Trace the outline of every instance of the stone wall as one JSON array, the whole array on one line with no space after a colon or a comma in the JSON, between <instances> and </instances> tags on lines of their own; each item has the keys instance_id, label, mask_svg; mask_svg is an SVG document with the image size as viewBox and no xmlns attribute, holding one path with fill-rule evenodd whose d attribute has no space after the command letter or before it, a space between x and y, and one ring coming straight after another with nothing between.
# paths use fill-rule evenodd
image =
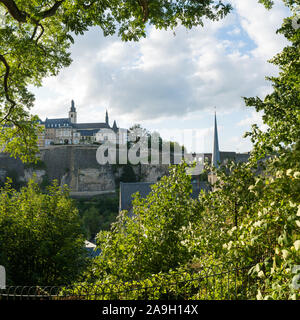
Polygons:
<instances>
[{"instance_id":1,"label":"stone wall","mask_svg":"<svg viewBox=\"0 0 300 320\"><path fill-rule=\"evenodd\" d=\"M2 153L0 153L0 180L5 179L7 173L12 171L16 173L19 176L24 176L24 166L22 162L20 160L9 157L9 155Z\"/></svg>"},{"instance_id":2,"label":"stone wall","mask_svg":"<svg viewBox=\"0 0 300 320\"><path fill-rule=\"evenodd\" d=\"M42 182L45 176L50 181L57 180L60 185L68 185L72 193L73 192L85 193L105 192L116 190L116 184L122 173L122 166L113 166L108 164L104 165L100 165L96 160L96 153L98 146L75 146L51 146L41 149L40 157L46 168L38 169L25 167L21 161L11 158L6 154L0 154L0 180L4 181L9 172L13 171L19 176L19 181L26 182L35 175L38 183ZM159 165L155 166L149 165L135 165L133 169L138 179L145 182L155 182L168 172L168 166L164 165Z\"/></svg>"}]
</instances>

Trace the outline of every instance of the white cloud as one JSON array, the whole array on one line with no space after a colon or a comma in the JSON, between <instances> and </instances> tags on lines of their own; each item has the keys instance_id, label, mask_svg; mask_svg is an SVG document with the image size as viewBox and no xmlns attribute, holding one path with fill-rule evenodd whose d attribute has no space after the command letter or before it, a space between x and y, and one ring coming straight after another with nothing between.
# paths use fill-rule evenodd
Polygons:
<instances>
[{"instance_id":1,"label":"white cloud","mask_svg":"<svg viewBox=\"0 0 300 320\"><path fill-rule=\"evenodd\" d=\"M241 33L241 29L237 27L234 28L230 31L227 32L228 35L237 36L235 35L240 35Z\"/></svg>"},{"instance_id":2,"label":"white cloud","mask_svg":"<svg viewBox=\"0 0 300 320\"><path fill-rule=\"evenodd\" d=\"M252 124L257 124L257 125L262 131L266 131L268 127L267 125L263 123L263 118L262 120L263 112L258 112L252 111L248 116L240 121L237 125L238 126L250 128Z\"/></svg>"},{"instance_id":3,"label":"white cloud","mask_svg":"<svg viewBox=\"0 0 300 320\"><path fill-rule=\"evenodd\" d=\"M123 43L116 37L104 38L98 29L93 29L82 37L78 37L72 50L73 64L68 68L62 71L58 77L44 80L44 89L37 90L37 100L34 110L42 117L66 117L71 98L75 100L78 112L78 120L87 122L104 121L105 108L109 109L110 118L129 126L134 123L144 121L152 127L161 120L168 124L171 118L174 131L178 122L184 119L188 121L216 106L219 112L231 113L244 107L242 96L262 96L271 90L264 76L276 73L276 68L265 62L283 48L286 43L283 37L274 33L287 13L280 1L276 0L274 9L268 11L255 0L249 1L232 0L235 11L222 21L218 22L207 21L204 28L196 28L188 31L182 27L177 27L175 38L172 31L165 31L149 28L148 37L137 43ZM247 121L256 121L255 112L240 122L240 126L248 125Z\"/></svg>"},{"instance_id":4,"label":"white cloud","mask_svg":"<svg viewBox=\"0 0 300 320\"><path fill-rule=\"evenodd\" d=\"M270 11L266 10L264 6L256 1L249 1L231 0L236 11L243 29L244 29L257 46L257 48L252 52L255 57L264 59L265 61L271 58L283 48L287 43L283 36L275 34L277 29L281 26L283 18L285 18L288 14L288 10L283 5L281 0L274 0L274 6Z\"/></svg>"}]
</instances>

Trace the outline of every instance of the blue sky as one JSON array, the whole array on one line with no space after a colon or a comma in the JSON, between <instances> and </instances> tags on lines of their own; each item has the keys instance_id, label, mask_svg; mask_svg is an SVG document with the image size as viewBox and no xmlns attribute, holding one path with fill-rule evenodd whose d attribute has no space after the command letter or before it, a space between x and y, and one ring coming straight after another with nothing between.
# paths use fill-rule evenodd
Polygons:
<instances>
[{"instance_id":1,"label":"blue sky","mask_svg":"<svg viewBox=\"0 0 300 320\"><path fill-rule=\"evenodd\" d=\"M100 29L94 28L84 35L76 38L72 51L73 64L64 70L56 77L45 79L41 88L33 89L37 99L32 112L39 115L42 119L54 117L66 117L71 99L75 100L78 114L77 118L79 122L103 122L108 108L111 125L115 119L120 127L127 128L138 122L150 131L159 131L163 138L182 142L188 147L189 151L210 152L212 143L213 115L216 106L219 129L219 144L221 150L242 152L249 151L251 147L251 141L241 138L254 122L264 128L261 119L261 115L256 113L254 109L245 107L242 96L263 96L271 90L270 85L264 78L268 75L276 75L278 70L267 62L287 44L282 36L275 33L282 21L289 13L280 0L276 0L274 8L269 12L255 0L230 0L234 8L233 12L223 20L218 22L207 21L204 27L187 30L180 26L174 31L160 31L149 27L147 38L137 43L123 43L116 36L104 38ZM196 139L193 147L191 137L195 135Z\"/></svg>"}]
</instances>

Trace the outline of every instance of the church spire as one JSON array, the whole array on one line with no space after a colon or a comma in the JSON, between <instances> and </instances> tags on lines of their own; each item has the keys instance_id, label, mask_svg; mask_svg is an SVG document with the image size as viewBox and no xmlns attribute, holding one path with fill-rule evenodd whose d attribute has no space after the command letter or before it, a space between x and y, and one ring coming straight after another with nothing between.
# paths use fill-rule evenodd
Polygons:
<instances>
[{"instance_id":1,"label":"church spire","mask_svg":"<svg viewBox=\"0 0 300 320\"><path fill-rule=\"evenodd\" d=\"M76 112L75 105L75 104L74 100L71 100L71 110L69 111L74 112Z\"/></svg>"},{"instance_id":2,"label":"church spire","mask_svg":"<svg viewBox=\"0 0 300 320\"><path fill-rule=\"evenodd\" d=\"M220 162L220 155L218 139L217 121L216 115L216 111L215 110L214 125L214 137L213 146L212 161L212 165L216 167L220 166L219 165L218 163Z\"/></svg>"},{"instance_id":3,"label":"church spire","mask_svg":"<svg viewBox=\"0 0 300 320\"><path fill-rule=\"evenodd\" d=\"M108 126L109 124L109 119L107 110L106 111L105 121Z\"/></svg>"}]
</instances>

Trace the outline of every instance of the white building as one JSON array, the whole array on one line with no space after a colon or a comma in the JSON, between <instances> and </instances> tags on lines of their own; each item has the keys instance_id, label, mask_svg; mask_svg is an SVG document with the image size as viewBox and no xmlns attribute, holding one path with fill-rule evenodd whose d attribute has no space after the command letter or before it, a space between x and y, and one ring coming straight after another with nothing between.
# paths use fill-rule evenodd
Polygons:
<instances>
[{"instance_id":1,"label":"white building","mask_svg":"<svg viewBox=\"0 0 300 320\"><path fill-rule=\"evenodd\" d=\"M106 110L105 122L93 123L77 123L77 113L74 101L72 100L68 118L50 119L46 118L45 122L40 121L40 125L44 126L43 139L39 139L45 144L42 146L46 146L54 144L83 144L102 143L108 140L114 143L125 144L127 141L127 130L118 128L115 120L112 127L109 124L108 112Z\"/></svg>"}]
</instances>

